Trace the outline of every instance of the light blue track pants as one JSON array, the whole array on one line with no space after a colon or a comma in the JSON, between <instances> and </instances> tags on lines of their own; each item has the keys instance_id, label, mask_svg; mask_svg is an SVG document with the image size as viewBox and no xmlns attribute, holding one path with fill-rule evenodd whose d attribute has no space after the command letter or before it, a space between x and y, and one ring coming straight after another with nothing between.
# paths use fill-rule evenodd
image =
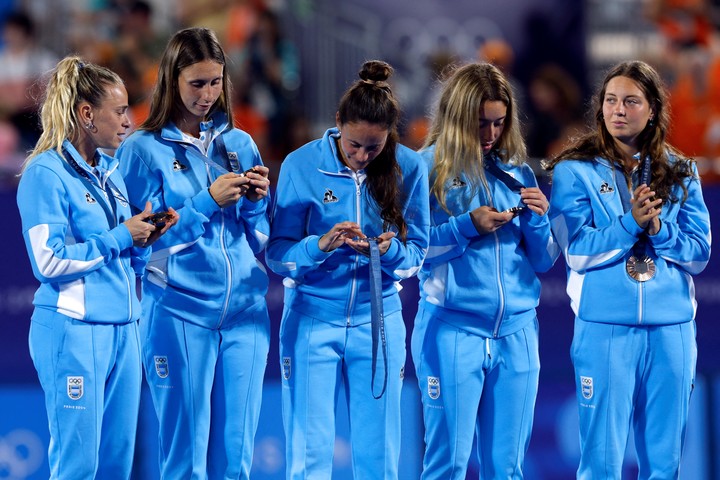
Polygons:
<instances>
[{"instance_id":1,"label":"light blue track pants","mask_svg":"<svg viewBox=\"0 0 720 480\"><path fill-rule=\"evenodd\" d=\"M380 399L374 399L371 390L371 360L372 348L371 323L355 326L340 326L286 309L283 316L280 335L280 359L283 377L282 384L283 416L286 438L287 478L291 480L327 480L331 478L335 433L335 415L340 389L344 384L350 420L353 478L358 479L397 480L400 445L402 373L406 357L405 338L405 326L400 312L385 316L385 326L388 356L388 375L387 390ZM382 390L384 362L379 348L375 384L375 395Z\"/></svg>"},{"instance_id":2,"label":"light blue track pants","mask_svg":"<svg viewBox=\"0 0 720 480\"><path fill-rule=\"evenodd\" d=\"M268 313L266 307L230 320L219 330L205 328L176 318L157 304L150 315L146 313L141 324L145 370L153 402L159 421L159 446L161 477L166 480L185 479L201 480L210 479L249 479L255 438L261 408L263 379L266 368L270 333Z\"/></svg>"},{"instance_id":3,"label":"light blue track pants","mask_svg":"<svg viewBox=\"0 0 720 480\"><path fill-rule=\"evenodd\" d=\"M30 353L44 391L51 438L48 457L51 479L128 479L132 469L142 379L137 321L120 325L108 324L96 324L79 321L49 310L37 309L33 314L29 338Z\"/></svg>"},{"instance_id":4,"label":"light blue track pants","mask_svg":"<svg viewBox=\"0 0 720 480\"><path fill-rule=\"evenodd\" d=\"M579 405L581 457L577 478L585 480L598 479L619 480L630 428L633 428L639 468L639 479L678 479L691 393L694 385L697 354L694 321L673 325L640 327L594 323L576 319L571 353L575 369L577 400Z\"/></svg>"},{"instance_id":5,"label":"light blue track pants","mask_svg":"<svg viewBox=\"0 0 720 480\"><path fill-rule=\"evenodd\" d=\"M457 328L420 308L415 321L412 339L412 352L422 399L426 446L423 463L422 480L464 480L471 454L474 435L477 435L480 479L523 479L522 467L530 439L539 380L538 325L536 321L516 333L495 339L482 337Z\"/></svg>"}]
</instances>

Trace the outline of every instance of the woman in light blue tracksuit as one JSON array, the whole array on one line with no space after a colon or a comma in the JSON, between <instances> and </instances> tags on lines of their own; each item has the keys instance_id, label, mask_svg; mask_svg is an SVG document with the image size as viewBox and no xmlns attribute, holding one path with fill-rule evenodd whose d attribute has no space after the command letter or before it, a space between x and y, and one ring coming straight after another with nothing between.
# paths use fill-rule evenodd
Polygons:
<instances>
[{"instance_id":1,"label":"woman in light blue tracksuit","mask_svg":"<svg viewBox=\"0 0 720 480\"><path fill-rule=\"evenodd\" d=\"M581 457L577 477L581 479L620 479L629 430L632 426L639 467L639 478L678 478L697 355L694 320L696 307L692 275L702 272L710 256L710 222L695 164L665 142L669 121L667 97L658 73L645 62L631 61L616 65L608 72L594 101L595 129L577 140L547 165L553 172L551 215L552 227L565 256L568 276L567 291L576 317L572 351L580 419Z\"/></svg>"},{"instance_id":2,"label":"woman in light blue tracksuit","mask_svg":"<svg viewBox=\"0 0 720 480\"><path fill-rule=\"evenodd\" d=\"M285 278L285 305L281 328L280 348L283 383L283 415L286 437L287 479L327 479L331 477L335 432L335 415L340 387L344 386L350 419L354 479L397 479L400 448L400 400L405 354L405 329L401 313L398 282L418 272L428 245L428 188L426 171L418 154L397 143L398 106L387 82L393 69L382 61L365 62L359 78L342 97L336 117L337 128L329 129L323 137L304 146L289 155L282 165L272 217L271 236L267 252L268 266ZM371 268L375 241L380 256L376 271ZM374 298L383 309L382 315L372 315ZM376 285L369 278L373 270L379 276ZM377 296L371 296L373 284L378 287Z\"/></svg>"},{"instance_id":3,"label":"woman in light blue tracksuit","mask_svg":"<svg viewBox=\"0 0 720 480\"><path fill-rule=\"evenodd\" d=\"M130 125L127 115L128 99L122 80L108 69L85 62L77 57L67 57L59 62L49 78L41 113L43 133L25 163L17 193L17 201L22 221L23 234L34 274L41 284L35 295L29 342L31 356L44 392L51 439L48 457L51 479L128 479L131 473L140 398L141 370L137 321L140 315L140 305L136 293L136 279L144 269L148 246L178 220L175 213L162 229L143 221L152 214L148 203L142 203L142 212L132 217L123 180L116 170L119 162L99 149L116 149Z\"/></svg>"},{"instance_id":4,"label":"woman in light blue tracksuit","mask_svg":"<svg viewBox=\"0 0 720 480\"><path fill-rule=\"evenodd\" d=\"M428 138L421 152L427 163L431 182L431 226L430 249L420 274L421 298L412 337L412 352L422 397L426 446L421 479L464 479L476 432L481 479L523 478L523 462L530 438L539 372L537 307L541 285L536 273L548 270L559 256L547 215L548 203L530 167L524 163L525 149L517 116L517 108L509 82L496 67L482 62L457 67L445 81Z\"/></svg>"},{"instance_id":5,"label":"woman in light blue tracksuit","mask_svg":"<svg viewBox=\"0 0 720 480\"><path fill-rule=\"evenodd\" d=\"M256 146L248 134L233 127L230 88L224 53L213 32L202 27L180 30L170 40L163 55L149 117L117 152L128 188L130 203L137 209L147 197L155 209L176 208L181 217L177 226L154 246L143 288L143 316L140 323L145 371L159 423L161 477L167 479L248 478L252 462L253 444L261 406L262 385L269 346L269 320L265 301L268 279L264 269L255 256L264 248L270 231L267 215L268 169L263 166Z\"/></svg>"}]
</instances>

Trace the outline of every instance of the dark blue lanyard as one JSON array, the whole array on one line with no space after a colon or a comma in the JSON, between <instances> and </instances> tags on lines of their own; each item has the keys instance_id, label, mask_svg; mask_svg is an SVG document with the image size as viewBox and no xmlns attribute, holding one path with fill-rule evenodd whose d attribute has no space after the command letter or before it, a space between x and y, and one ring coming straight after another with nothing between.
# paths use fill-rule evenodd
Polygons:
<instances>
[{"instance_id":1,"label":"dark blue lanyard","mask_svg":"<svg viewBox=\"0 0 720 480\"><path fill-rule=\"evenodd\" d=\"M622 203L624 212L626 213L632 210L631 198L631 194L629 190L626 177L622 168L614 164L614 173L619 195ZM644 184L649 186L651 180L650 173L651 162L649 157L645 157L642 163L639 184ZM643 231L633 248L633 254L637 256L645 256L647 238Z\"/></svg>"},{"instance_id":2,"label":"dark blue lanyard","mask_svg":"<svg viewBox=\"0 0 720 480\"><path fill-rule=\"evenodd\" d=\"M121 191L116 187L108 175L105 180L106 188L105 185L96 185L88 173L81 167L70 153L63 149L63 155L68 163L78 174L85 181L97 192L98 188L105 194L101 196L108 198L108 203L101 199L100 203L105 213L111 228L118 225L118 221L116 213L116 206L115 197L124 203L128 203Z\"/></svg>"},{"instance_id":3,"label":"dark blue lanyard","mask_svg":"<svg viewBox=\"0 0 720 480\"><path fill-rule=\"evenodd\" d=\"M629 212L632 208L631 201L631 194L628 188L628 184L623 170L615 164L614 171L616 182L623 207L624 212ZM649 157L646 157L642 162L639 185L644 184L649 186L650 182L650 173L651 162Z\"/></svg>"},{"instance_id":4,"label":"dark blue lanyard","mask_svg":"<svg viewBox=\"0 0 720 480\"><path fill-rule=\"evenodd\" d=\"M524 185L508 173L501 169L497 164L498 159L497 154L494 152L484 156L484 163L485 169L508 187L513 192L519 194L525 187ZM524 206L524 205L521 199L517 206Z\"/></svg>"},{"instance_id":5,"label":"dark blue lanyard","mask_svg":"<svg viewBox=\"0 0 720 480\"><path fill-rule=\"evenodd\" d=\"M205 163L218 171L222 174L230 173L231 172L238 173L240 169L238 157L236 152L228 152L224 141L222 133L221 133L216 136L214 140L223 160L226 160L226 163L221 164L211 157L203 154L194 147L192 147L184 143L181 144L189 153L201 159Z\"/></svg>"},{"instance_id":6,"label":"dark blue lanyard","mask_svg":"<svg viewBox=\"0 0 720 480\"><path fill-rule=\"evenodd\" d=\"M498 158L495 152L484 156L484 164L486 169L494 176L508 187L512 191L519 194L525 187L524 185L508 173L501 169L497 164Z\"/></svg>"},{"instance_id":7,"label":"dark blue lanyard","mask_svg":"<svg viewBox=\"0 0 720 480\"><path fill-rule=\"evenodd\" d=\"M385 392L387 386L388 370L387 347L384 322L381 270L380 263L380 255L378 245L378 239L368 239L370 259L370 290L371 312L372 354L372 367L371 388L374 399L380 399ZM382 389L379 395L375 395L375 377L379 343L382 342L382 351L384 363L384 376Z\"/></svg>"}]
</instances>

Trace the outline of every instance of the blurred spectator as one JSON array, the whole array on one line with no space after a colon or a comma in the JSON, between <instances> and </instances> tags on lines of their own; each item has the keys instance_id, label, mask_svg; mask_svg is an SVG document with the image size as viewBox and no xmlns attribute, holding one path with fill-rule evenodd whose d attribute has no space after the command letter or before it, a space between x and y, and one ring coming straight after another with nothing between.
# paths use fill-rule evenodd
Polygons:
<instances>
[{"instance_id":1,"label":"blurred spectator","mask_svg":"<svg viewBox=\"0 0 720 480\"><path fill-rule=\"evenodd\" d=\"M436 49L428 54L425 60L424 65L428 73L428 85L419 92L423 94L417 98L424 100L422 113L411 115L406 128L401 128L401 142L410 148L417 150L423 146L430 127L430 117L436 108L439 99L441 83L447 74L452 71L452 67L462 61L450 46L441 42L437 45ZM412 112L412 107L403 107Z\"/></svg>"},{"instance_id":2,"label":"blurred spectator","mask_svg":"<svg viewBox=\"0 0 720 480\"><path fill-rule=\"evenodd\" d=\"M158 61L170 36L165 32L156 31L153 21L154 10L151 4L143 0L131 0L119 13L117 33L117 37L113 43L115 51L109 66L124 79L128 93L130 108L129 115L134 128L145 120L149 111L149 99L156 79L158 67Z\"/></svg>"},{"instance_id":3,"label":"blurred spectator","mask_svg":"<svg viewBox=\"0 0 720 480\"><path fill-rule=\"evenodd\" d=\"M711 6L707 0L651 0L647 5L646 13L650 19L656 22L658 30L667 41L663 57L657 61L664 66L668 81L673 122L667 138L670 143L684 153L697 159L699 169L704 181L720 182L720 56L717 51L718 33L712 23Z\"/></svg>"},{"instance_id":4,"label":"blurred spectator","mask_svg":"<svg viewBox=\"0 0 720 480\"><path fill-rule=\"evenodd\" d=\"M661 33L674 44L680 47L709 46L713 29L710 12L710 6L707 0L646 0L645 7L647 16L657 24Z\"/></svg>"},{"instance_id":5,"label":"blurred spectator","mask_svg":"<svg viewBox=\"0 0 720 480\"><path fill-rule=\"evenodd\" d=\"M34 21L25 13L19 11L11 14L6 18L2 32L4 46L0 54L0 120L12 123L17 129L19 136L19 147L24 150L32 147L39 136L39 121L35 111L36 99L33 87L41 76L55 66L57 58L53 53L36 45Z\"/></svg>"},{"instance_id":6,"label":"blurred spectator","mask_svg":"<svg viewBox=\"0 0 720 480\"><path fill-rule=\"evenodd\" d=\"M236 76L236 87L243 102L250 105L268 121L268 148L263 157L266 161L281 160L292 150L291 139L297 116L295 102L300 85L299 58L294 44L283 36L279 17L272 10L263 10L259 13L256 29L247 40L245 49L240 52L239 67Z\"/></svg>"},{"instance_id":7,"label":"blurred spectator","mask_svg":"<svg viewBox=\"0 0 720 480\"><path fill-rule=\"evenodd\" d=\"M559 65L547 64L539 68L531 78L528 88L529 114L530 120L527 126L526 140L530 157L544 159L560 151L568 139L575 135L584 128L583 119L583 110L581 89L575 79Z\"/></svg>"}]
</instances>

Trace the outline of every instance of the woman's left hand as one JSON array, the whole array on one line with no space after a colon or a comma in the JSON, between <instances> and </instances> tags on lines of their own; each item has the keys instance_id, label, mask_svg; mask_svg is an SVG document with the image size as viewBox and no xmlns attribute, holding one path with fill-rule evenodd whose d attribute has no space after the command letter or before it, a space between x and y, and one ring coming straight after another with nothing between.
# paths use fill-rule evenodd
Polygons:
<instances>
[{"instance_id":1,"label":"woman's left hand","mask_svg":"<svg viewBox=\"0 0 720 480\"><path fill-rule=\"evenodd\" d=\"M545 195L539 187L530 187L528 188L523 188L520 195L523 202L532 211L541 216L545 215L547 212L549 207L549 203Z\"/></svg>"},{"instance_id":2,"label":"woman's left hand","mask_svg":"<svg viewBox=\"0 0 720 480\"><path fill-rule=\"evenodd\" d=\"M252 170L245 173L245 175L249 181L247 193L244 195L251 201L256 202L268 195L270 183L268 178L269 170L267 166L257 165L252 168Z\"/></svg>"}]
</instances>

